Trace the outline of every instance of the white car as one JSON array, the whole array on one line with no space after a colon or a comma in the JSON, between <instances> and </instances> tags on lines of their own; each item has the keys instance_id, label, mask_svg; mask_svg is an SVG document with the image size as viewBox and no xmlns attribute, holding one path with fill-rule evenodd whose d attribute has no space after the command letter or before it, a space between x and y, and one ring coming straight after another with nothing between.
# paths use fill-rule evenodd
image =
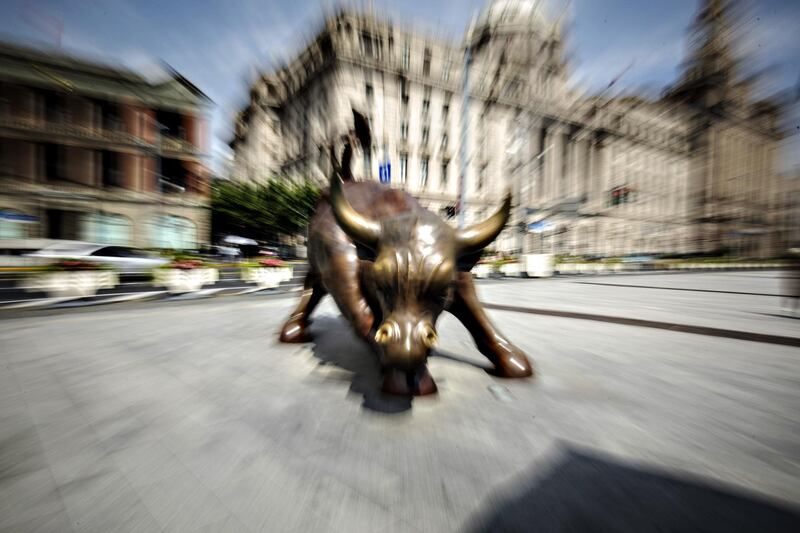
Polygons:
<instances>
[{"instance_id":1,"label":"white car","mask_svg":"<svg viewBox=\"0 0 800 533\"><path fill-rule=\"evenodd\" d=\"M122 274L145 274L153 269L169 263L168 259L147 254L145 251L135 248L123 246L72 242L53 244L28 255L28 257L57 260L75 259L94 262L110 266Z\"/></svg>"}]
</instances>

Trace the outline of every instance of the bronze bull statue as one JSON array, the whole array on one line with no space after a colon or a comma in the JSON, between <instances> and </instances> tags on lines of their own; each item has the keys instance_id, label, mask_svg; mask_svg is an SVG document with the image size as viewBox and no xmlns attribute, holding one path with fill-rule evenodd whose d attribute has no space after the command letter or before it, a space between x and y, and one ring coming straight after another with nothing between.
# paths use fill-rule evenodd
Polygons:
<instances>
[{"instance_id":1,"label":"bronze bull statue","mask_svg":"<svg viewBox=\"0 0 800 533\"><path fill-rule=\"evenodd\" d=\"M493 375L518 379L532 375L532 367L524 353L503 336L488 319L478 300L470 271L480 256L480 252L498 236L509 218L511 199L509 192L500 209L485 221L465 229L455 229L423 207L410 194L373 182L353 182L349 167L352 148L348 143L341 168L335 163L329 191L320 201L309 224L308 255L310 266L301 300L281 330L280 341L291 343L309 342L309 316L323 297L329 293L357 334L375 349L384 372L383 392L402 395L424 395L436 392L436 386L426 367L427 357L437 342L436 322L442 311L448 311L460 320L472 335L480 352L494 364Z\"/></svg>"}]
</instances>

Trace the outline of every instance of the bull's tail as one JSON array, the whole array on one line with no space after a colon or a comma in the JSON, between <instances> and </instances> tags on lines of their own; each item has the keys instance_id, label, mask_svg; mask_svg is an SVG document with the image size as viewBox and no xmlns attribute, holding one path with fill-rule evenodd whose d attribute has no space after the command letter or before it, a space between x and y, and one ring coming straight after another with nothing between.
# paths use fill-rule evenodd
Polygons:
<instances>
[{"instance_id":1,"label":"bull's tail","mask_svg":"<svg viewBox=\"0 0 800 533\"><path fill-rule=\"evenodd\" d=\"M356 110L353 110L354 120L354 128L344 139L345 144L342 153L341 164L337 161L334 146L330 147L331 162L334 174L340 176L343 182L351 181L355 181L352 172L351 164L353 152L353 146L356 142L361 146L362 150L371 150L371 134L369 124L366 118Z\"/></svg>"}]
</instances>

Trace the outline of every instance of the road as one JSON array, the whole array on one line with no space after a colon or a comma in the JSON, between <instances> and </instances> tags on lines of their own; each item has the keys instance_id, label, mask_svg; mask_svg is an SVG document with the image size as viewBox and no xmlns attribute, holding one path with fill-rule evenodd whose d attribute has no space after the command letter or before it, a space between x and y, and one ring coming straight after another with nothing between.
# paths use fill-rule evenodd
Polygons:
<instances>
[{"instance_id":1,"label":"road","mask_svg":"<svg viewBox=\"0 0 800 533\"><path fill-rule=\"evenodd\" d=\"M294 296L270 297L251 295L198 301L137 303L1 315L0 324L0 530L21 531L505 531L625 530L795 531L800 521L800 348L773 340L799 338L798 320L781 315L779 272L730 273L678 274L581 279L491 281L478 286L482 301L519 308L514 311L490 310L490 316L536 362L536 380L508 381L489 376L465 329L447 314L439 322L441 347L429 364L440 390L438 397L408 400L380 396L374 358L349 332L328 298L319 308L314 325L315 342L303 346L276 343L276 332L294 303ZM620 317L766 335L767 343L608 322ZM547 315L543 311L593 314L593 321Z\"/></svg>"}]
</instances>

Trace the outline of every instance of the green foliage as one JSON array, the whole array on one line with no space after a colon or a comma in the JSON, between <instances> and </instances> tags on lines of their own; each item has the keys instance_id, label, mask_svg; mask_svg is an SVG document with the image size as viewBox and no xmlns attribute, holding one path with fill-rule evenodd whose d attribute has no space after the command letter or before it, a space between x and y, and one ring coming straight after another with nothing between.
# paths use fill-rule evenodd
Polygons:
<instances>
[{"instance_id":1,"label":"green foliage","mask_svg":"<svg viewBox=\"0 0 800 533\"><path fill-rule=\"evenodd\" d=\"M257 184L222 181L214 184L211 197L213 233L218 234L232 234L264 241L276 241L279 235L296 235L304 231L313 212L320 195L320 190L310 182L300 183L293 183L287 180L273 180L264 184Z\"/></svg>"}]
</instances>

